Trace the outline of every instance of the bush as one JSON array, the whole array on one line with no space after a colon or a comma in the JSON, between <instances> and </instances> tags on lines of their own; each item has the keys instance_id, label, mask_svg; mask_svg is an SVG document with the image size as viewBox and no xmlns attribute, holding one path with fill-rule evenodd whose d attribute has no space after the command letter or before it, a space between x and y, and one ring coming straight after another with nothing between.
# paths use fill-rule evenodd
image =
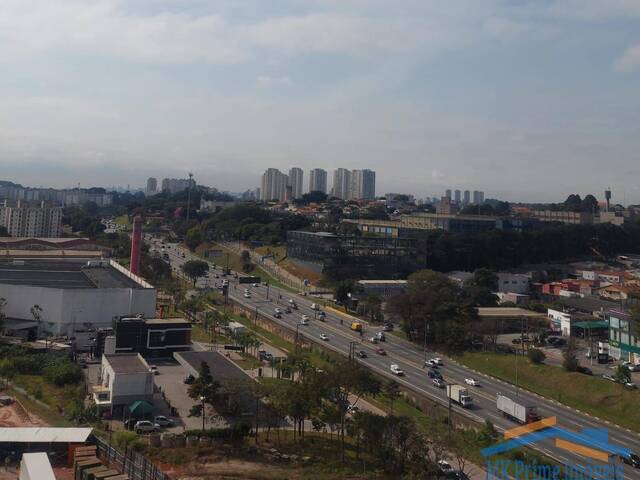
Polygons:
<instances>
[{"instance_id":1,"label":"bush","mask_svg":"<svg viewBox=\"0 0 640 480\"><path fill-rule=\"evenodd\" d=\"M542 364L546 358L545 354L542 350L534 348L528 351L527 356L530 362L534 364Z\"/></svg>"},{"instance_id":2,"label":"bush","mask_svg":"<svg viewBox=\"0 0 640 480\"><path fill-rule=\"evenodd\" d=\"M67 360L63 362L53 364L45 367L45 376L48 381L60 387L71 384L78 384L82 379L82 370L76 365Z\"/></svg>"},{"instance_id":3,"label":"bush","mask_svg":"<svg viewBox=\"0 0 640 480\"><path fill-rule=\"evenodd\" d=\"M143 442L136 433L129 431L125 430L121 430L113 433L112 438L112 443L115 448L123 452L128 448L132 449L135 451L139 451L143 450L145 446Z\"/></svg>"}]
</instances>

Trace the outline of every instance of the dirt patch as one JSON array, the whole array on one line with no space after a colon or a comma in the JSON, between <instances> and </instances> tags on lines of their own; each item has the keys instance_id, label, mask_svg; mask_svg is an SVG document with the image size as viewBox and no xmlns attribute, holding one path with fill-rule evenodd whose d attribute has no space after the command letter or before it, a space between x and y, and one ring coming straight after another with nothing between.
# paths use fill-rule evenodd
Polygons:
<instances>
[{"instance_id":1,"label":"dirt patch","mask_svg":"<svg viewBox=\"0 0 640 480\"><path fill-rule=\"evenodd\" d=\"M12 404L7 406L0 406L0 427L8 428L15 427L25 427L46 426L47 424L42 419L26 411L18 401L17 401Z\"/></svg>"},{"instance_id":2,"label":"dirt patch","mask_svg":"<svg viewBox=\"0 0 640 480\"><path fill-rule=\"evenodd\" d=\"M195 466L188 466L184 471L183 475L179 477L182 480L229 480L233 479L252 480L295 480L301 478L301 471L293 467L289 467L285 468L268 464L256 462L252 462L232 459L228 461L222 460L218 462L209 462Z\"/></svg>"}]
</instances>

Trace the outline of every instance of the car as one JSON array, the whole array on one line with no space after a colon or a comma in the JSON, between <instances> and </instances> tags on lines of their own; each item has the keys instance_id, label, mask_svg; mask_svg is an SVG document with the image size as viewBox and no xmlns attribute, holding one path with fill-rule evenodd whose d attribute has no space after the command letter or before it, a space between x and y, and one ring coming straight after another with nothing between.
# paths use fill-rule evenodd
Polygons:
<instances>
[{"instance_id":1,"label":"car","mask_svg":"<svg viewBox=\"0 0 640 480\"><path fill-rule=\"evenodd\" d=\"M282 314L278 312L274 312L273 316L276 318L280 319L282 318Z\"/></svg>"},{"instance_id":2,"label":"car","mask_svg":"<svg viewBox=\"0 0 640 480\"><path fill-rule=\"evenodd\" d=\"M304 318L304 315L300 322L300 325L306 326L309 325L309 320L308 318Z\"/></svg>"},{"instance_id":3,"label":"car","mask_svg":"<svg viewBox=\"0 0 640 480\"><path fill-rule=\"evenodd\" d=\"M378 344L379 343L379 339L376 337L374 336L369 338L369 341L374 344Z\"/></svg>"},{"instance_id":4,"label":"car","mask_svg":"<svg viewBox=\"0 0 640 480\"><path fill-rule=\"evenodd\" d=\"M640 364L635 364L631 362L626 361L621 364L628 368L630 372L635 372L640 371Z\"/></svg>"},{"instance_id":5,"label":"car","mask_svg":"<svg viewBox=\"0 0 640 480\"><path fill-rule=\"evenodd\" d=\"M325 312L320 312L317 317L319 321L324 321L326 320L326 316Z\"/></svg>"},{"instance_id":6,"label":"car","mask_svg":"<svg viewBox=\"0 0 640 480\"><path fill-rule=\"evenodd\" d=\"M253 287L255 288L259 287L259 283L253 283L252 286Z\"/></svg>"},{"instance_id":7,"label":"car","mask_svg":"<svg viewBox=\"0 0 640 480\"><path fill-rule=\"evenodd\" d=\"M386 332L392 332L394 327L393 324L389 322L385 322L383 326L383 330Z\"/></svg>"},{"instance_id":8,"label":"car","mask_svg":"<svg viewBox=\"0 0 640 480\"><path fill-rule=\"evenodd\" d=\"M593 373L591 369L587 367L581 366L579 365L576 369L577 372L580 373L587 375L593 375Z\"/></svg>"},{"instance_id":9,"label":"car","mask_svg":"<svg viewBox=\"0 0 640 480\"><path fill-rule=\"evenodd\" d=\"M154 423L160 426L161 427L168 427L173 426L173 420L170 419L165 416L160 415L154 417Z\"/></svg>"},{"instance_id":10,"label":"car","mask_svg":"<svg viewBox=\"0 0 640 480\"><path fill-rule=\"evenodd\" d=\"M437 362L434 361L434 359L430 359L424 362L424 366L427 366L433 368L437 368L439 367L437 363Z\"/></svg>"},{"instance_id":11,"label":"car","mask_svg":"<svg viewBox=\"0 0 640 480\"><path fill-rule=\"evenodd\" d=\"M480 386L480 382L477 380L473 378L465 378L465 383L471 386Z\"/></svg>"},{"instance_id":12,"label":"car","mask_svg":"<svg viewBox=\"0 0 640 480\"><path fill-rule=\"evenodd\" d=\"M434 379L432 378L437 378L441 379L443 378L441 373L437 370L433 369L429 369L427 373L428 377Z\"/></svg>"},{"instance_id":13,"label":"car","mask_svg":"<svg viewBox=\"0 0 640 480\"><path fill-rule=\"evenodd\" d=\"M309 321L310 318L307 314L303 314L301 318L303 321L307 320L305 321Z\"/></svg>"},{"instance_id":14,"label":"car","mask_svg":"<svg viewBox=\"0 0 640 480\"><path fill-rule=\"evenodd\" d=\"M251 294L247 292L246 292L243 294L244 298L251 298Z\"/></svg>"},{"instance_id":15,"label":"car","mask_svg":"<svg viewBox=\"0 0 640 480\"><path fill-rule=\"evenodd\" d=\"M435 357L431 359L435 364L439 366L443 366L443 362L440 357Z\"/></svg>"},{"instance_id":16,"label":"car","mask_svg":"<svg viewBox=\"0 0 640 480\"><path fill-rule=\"evenodd\" d=\"M438 388L445 388L446 384L444 380L441 378L434 378L432 381L433 385L437 387Z\"/></svg>"},{"instance_id":17,"label":"car","mask_svg":"<svg viewBox=\"0 0 640 480\"><path fill-rule=\"evenodd\" d=\"M123 421L123 426L125 430L133 430L136 423L139 421L133 418L130 418Z\"/></svg>"},{"instance_id":18,"label":"car","mask_svg":"<svg viewBox=\"0 0 640 480\"><path fill-rule=\"evenodd\" d=\"M358 412L360 408L355 405L351 404L347 407L346 412L350 414L354 414Z\"/></svg>"},{"instance_id":19,"label":"car","mask_svg":"<svg viewBox=\"0 0 640 480\"><path fill-rule=\"evenodd\" d=\"M379 341L384 342L386 341L386 337L384 332L377 332L376 335L376 339L377 337Z\"/></svg>"},{"instance_id":20,"label":"car","mask_svg":"<svg viewBox=\"0 0 640 480\"><path fill-rule=\"evenodd\" d=\"M136 422L134 426L134 430L137 434L146 433L151 433L156 432L161 429L159 425L147 420L141 420Z\"/></svg>"},{"instance_id":21,"label":"car","mask_svg":"<svg viewBox=\"0 0 640 480\"><path fill-rule=\"evenodd\" d=\"M631 453L627 456L620 456L620 458L625 464L630 465L635 468L640 468L640 458L637 454Z\"/></svg>"},{"instance_id":22,"label":"car","mask_svg":"<svg viewBox=\"0 0 640 480\"><path fill-rule=\"evenodd\" d=\"M375 350L376 354L384 356L386 355L386 351L382 348L380 347Z\"/></svg>"},{"instance_id":23,"label":"car","mask_svg":"<svg viewBox=\"0 0 640 480\"><path fill-rule=\"evenodd\" d=\"M281 312L283 311L279 308L275 308L274 311L274 313L279 314L283 313Z\"/></svg>"},{"instance_id":24,"label":"car","mask_svg":"<svg viewBox=\"0 0 640 480\"><path fill-rule=\"evenodd\" d=\"M636 384L632 382L624 382L623 387L628 390L633 390L638 388Z\"/></svg>"},{"instance_id":25,"label":"car","mask_svg":"<svg viewBox=\"0 0 640 480\"><path fill-rule=\"evenodd\" d=\"M153 365L150 365L149 367L149 371L154 375L158 375L159 373L157 366Z\"/></svg>"},{"instance_id":26,"label":"car","mask_svg":"<svg viewBox=\"0 0 640 480\"><path fill-rule=\"evenodd\" d=\"M318 304L314 303L312 303L310 307L312 310L316 310L318 311L320 310L320 306Z\"/></svg>"},{"instance_id":27,"label":"car","mask_svg":"<svg viewBox=\"0 0 640 480\"><path fill-rule=\"evenodd\" d=\"M447 474L453 472L453 467L445 460L439 460L437 463L438 467L442 473Z\"/></svg>"},{"instance_id":28,"label":"car","mask_svg":"<svg viewBox=\"0 0 640 480\"><path fill-rule=\"evenodd\" d=\"M290 307L286 307L284 311L285 314L290 314L292 311Z\"/></svg>"},{"instance_id":29,"label":"car","mask_svg":"<svg viewBox=\"0 0 640 480\"><path fill-rule=\"evenodd\" d=\"M320 339L324 341L329 341L329 339L328 335L327 335L323 333L320 334Z\"/></svg>"},{"instance_id":30,"label":"car","mask_svg":"<svg viewBox=\"0 0 640 480\"><path fill-rule=\"evenodd\" d=\"M361 350L356 353L356 355L357 357L362 358L367 358L367 353L363 350Z\"/></svg>"},{"instance_id":31,"label":"car","mask_svg":"<svg viewBox=\"0 0 640 480\"><path fill-rule=\"evenodd\" d=\"M398 376L404 376L404 371L396 364L391 364L390 367L390 371L394 374Z\"/></svg>"},{"instance_id":32,"label":"car","mask_svg":"<svg viewBox=\"0 0 640 480\"><path fill-rule=\"evenodd\" d=\"M195 382L195 377L191 374L190 374L184 378L183 383L189 385L193 384L194 380Z\"/></svg>"}]
</instances>

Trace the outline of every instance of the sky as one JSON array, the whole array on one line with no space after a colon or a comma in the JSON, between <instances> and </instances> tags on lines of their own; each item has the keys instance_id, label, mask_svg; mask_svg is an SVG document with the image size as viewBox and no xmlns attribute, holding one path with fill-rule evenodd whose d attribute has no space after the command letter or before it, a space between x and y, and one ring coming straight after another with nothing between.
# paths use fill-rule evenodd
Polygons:
<instances>
[{"instance_id":1,"label":"sky","mask_svg":"<svg viewBox=\"0 0 640 480\"><path fill-rule=\"evenodd\" d=\"M23 0L2 0L0 11L0 178L32 186L143 186L147 177L184 177L192 171L198 183L236 192L256 187L265 168L303 167L307 184L310 168L371 168L377 171L377 193L398 192L438 197L446 188L484 190L486 197L527 201L560 201L572 192L601 194L609 186L617 203L640 202L640 0Z\"/></svg>"}]
</instances>

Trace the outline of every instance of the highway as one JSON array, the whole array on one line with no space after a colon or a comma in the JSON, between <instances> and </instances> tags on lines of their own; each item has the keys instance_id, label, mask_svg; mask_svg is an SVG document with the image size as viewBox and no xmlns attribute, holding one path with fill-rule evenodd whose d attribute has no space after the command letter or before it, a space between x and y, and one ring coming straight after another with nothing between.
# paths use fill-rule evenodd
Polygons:
<instances>
[{"instance_id":1,"label":"highway","mask_svg":"<svg viewBox=\"0 0 640 480\"><path fill-rule=\"evenodd\" d=\"M444 405L448 403L445 389L436 388L423 367L424 351L416 345L390 334L386 335L386 341L376 346L365 339L381 329L373 330L366 324L364 336L351 330L349 322L330 310L324 310L327 318L324 322L315 319L315 311L309 307L317 299L292 293L272 286L268 289L263 285L254 288L246 284L238 285L232 276L228 276L230 298L293 330L297 327L304 338L347 356L352 342L357 342L356 350L364 350L368 357L356 360L382 376L393 379L400 384L426 397ZM624 446L635 452L640 451L640 436L625 428L615 426L567 407L556 402L542 398L497 380L473 372L440 353L428 350L427 357L441 357L444 363L440 370L446 382L465 385L464 378L474 378L480 381L480 387L466 386L473 399L473 407L465 409L454 404L453 409L480 422L488 419L501 431L518 426L518 424L504 417L496 408L496 395L500 393L538 407L538 412L542 417L557 416L558 425L576 431L586 428L606 428L609 433L609 442ZM572 464L593 464L598 462L555 447L551 439L532 446L558 462ZM173 268L178 269L185 262L196 257L173 243L167 251ZM278 319L273 316L275 307L285 307L292 298L300 308ZM624 464L624 478L640 479L640 471ZM200 279L197 286L201 288L212 287L222 279L213 279L213 272L208 279ZM389 367L392 363L398 364L404 371L404 377L392 374ZM307 314L311 318L308 326L299 326L302 314ZM381 346L387 353L386 357L379 355L374 351ZM244 288L250 288L250 298L244 298ZM321 333L328 336L327 342L320 339Z\"/></svg>"}]
</instances>

